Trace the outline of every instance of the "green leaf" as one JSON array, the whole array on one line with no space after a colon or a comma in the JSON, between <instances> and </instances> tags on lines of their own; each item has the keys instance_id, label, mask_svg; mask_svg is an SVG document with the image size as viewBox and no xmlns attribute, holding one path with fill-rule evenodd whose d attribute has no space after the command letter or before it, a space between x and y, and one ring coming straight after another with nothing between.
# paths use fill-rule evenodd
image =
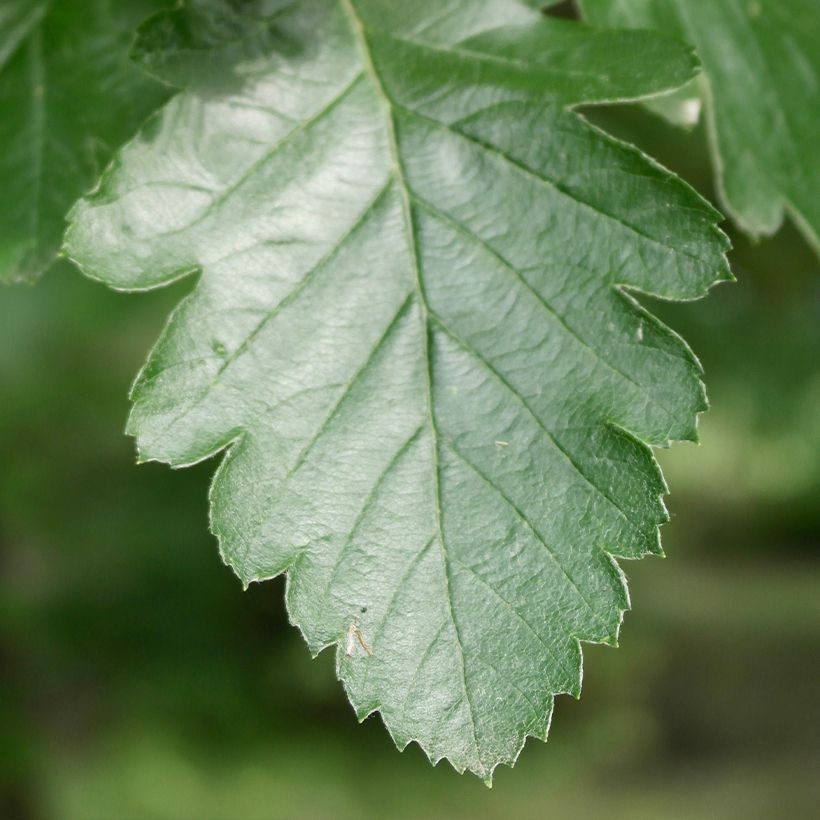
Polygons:
<instances>
[{"instance_id":1,"label":"green leaf","mask_svg":"<svg viewBox=\"0 0 820 820\"><path fill-rule=\"evenodd\" d=\"M47 0L40 2L33 2L29 0L8 0L0 10L0 70L14 53L23 39L39 24L45 14Z\"/></svg>"},{"instance_id":2,"label":"green leaf","mask_svg":"<svg viewBox=\"0 0 820 820\"><path fill-rule=\"evenodd\" d=\"M813 248L820 254L820 165L816 157L820 136L817 117L820 110L820 8L815 0L731 0L695 3L679 0L581 0L584 13L589 20L602 25L654 28L675 34L694 44L704 65L705 99L721 200L741 228L754 237L772 235L782 224L784 212L788 212Z\"/></svg>"},{"instance_id":3,"label":"green leaf","mask_svg":"<svg viewBox=\"0 0 820 820\"><path fill-rule=\"evenodd\" d=\"M120 3L103 0L6 0L0 10L0 173L4 186L0 205L0 282L31 280L46 270L56 257L65 227L65 215L76 199L89 190L116 148L134 133L145 117L168 97L159 84L146 78L127 58L134 27L148 13L161 7L156 0L129 0Z\"/></svg>"},{"instance_id":4,"label":"green leaf","mask_svg":"<svg viewBox=\"0 0 820 820\"><path fill-rule=\"evenodd\" d=\"M496 764L514 762L527 735L546 738L554 694L581 690L581 640L614 644L629 596L616 560L660 553L657 526L665 520L662 479L647 443L696 438L695 415L706 407L698 363L682 341L634 302L627 289L670 299L695 299L729 274L716 212L679 179L558 104L636 97L688 81L697 68L687 47L652 34L603 32L543 17L513 0L461 0L396 3L391 0L304 0L282 7L260 2L243 24L235 4L211 2L156 18L144 27L136 53L157 72L192 81L119 155L95 194L77 205L67 237L67 251L86 273L124 291L155 288L198 270L198 284L177 309L135 386L130 423L142 458L184 467L227 449L212 488L212 524L224 558L246 584L288 572L287 606L314 653L336 644L339 675L360 718L378 709L400 748L415 739L429 755L489 779Z\"/></svg>"}]
</instances>

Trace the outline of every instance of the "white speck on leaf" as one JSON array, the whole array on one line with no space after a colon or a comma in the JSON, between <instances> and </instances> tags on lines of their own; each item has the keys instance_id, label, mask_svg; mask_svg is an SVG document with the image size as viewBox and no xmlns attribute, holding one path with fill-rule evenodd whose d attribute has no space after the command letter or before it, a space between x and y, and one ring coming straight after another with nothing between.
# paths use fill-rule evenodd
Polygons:
<instances>
[{"instance_id":1,"label":"white speck on leaf","mask_svg":"<svg viewBox=\"0 0 820 820\"><path fill-rule=\"evenodd\" d=\"M366 642L362 633L357 623L354 620L350 625L347 635L346 654L349 657L353 657L355 649L355 645L357 641L368 656L372 657L373 653Z\"/></svg>"}]
</instances>

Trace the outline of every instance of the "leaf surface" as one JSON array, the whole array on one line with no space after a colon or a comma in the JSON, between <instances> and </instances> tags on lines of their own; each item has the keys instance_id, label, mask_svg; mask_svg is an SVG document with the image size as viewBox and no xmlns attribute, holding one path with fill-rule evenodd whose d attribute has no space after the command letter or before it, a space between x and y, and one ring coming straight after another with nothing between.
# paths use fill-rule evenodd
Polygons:
<instances>
[{"instance_id":1,"label":"leaf surface","mask_svg":"<svg viewBox=\"0 0 820 820\"><path fill-rule=\"evenodd\" d=\"M673 33L694 44L704 65L705 98L714 157L722 202L743 230L755 237L771 235L779 228L787 211L813 248L820 254L820 163L817 158L820 133L820 7L815 0L727 0L719 2L692 2L685 0L581 0L585 18L602 25L652 28Z\"/></svg>"},{"instance_id":2,"label":"leaf surface","mask_svg":"<svg viewBox=\"0 0 820 820\"><path fill-rule=\"evenodd\" d=\"M130 427L142 457L183 467L228 449L212 487L212 525L225 560L247 584L288 572L287 608L314 653L336 643L339 675L360 718L378 709L400 748L415 739L430 756L489 779L496 765L514 762L527 735L546 738L554 694L581 690L581 640L614 643L629 596L616 560L659 553L663 482L648 445L695 437L695 415L706 407L699 366L685 344L627 296L626 288L670 299L695 299L728 274L718 214L679 179L566 109L569 104L636 97L687 82L697 69L688 48L652 34L602 32L543 17L515 0L394 3L387 0L305 0L245 6L208 2L157 17L144 26L136 53L154 72L190 83L119 155L96 192L74 209L66 250L88 274L124 291L152 288L199 271L198 283L174 314L134 388Z\"/></svg>"},{"instance_id":3,"label":"leaf surface","mask_svg":"<svg viewBox=\"0 0 820 820\"><path fill-rule=\"evenodd\" d=\"M117 3L104 0L6 0L0 9L0 171L4 184L0 207L0 283L32 279L44 272L55 259L65 227L65 215L77 198L89 190L116 149L135 132L146 116L168 97L159 84L144 76L127 58L135 25L163 4L155 0L126 0Z\"/></svg>"}]
</instances>

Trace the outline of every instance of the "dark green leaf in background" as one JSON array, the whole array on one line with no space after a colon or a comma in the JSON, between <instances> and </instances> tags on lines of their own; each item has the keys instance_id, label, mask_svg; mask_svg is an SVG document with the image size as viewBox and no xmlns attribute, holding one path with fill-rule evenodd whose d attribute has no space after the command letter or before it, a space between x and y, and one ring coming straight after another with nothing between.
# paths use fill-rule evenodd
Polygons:
<instances>
[{"instance_id":1,"label":"dark green leaf in background","mask_svg":"<svg viewBox=\"0 0 820 820\"><path fill-rule=\"evenodd\" d=\"M64 217L75 200L90 189L113 153L167 96L159 84L147 78L127 59L135 25L149 13L164 5L156 0L41 0L5 0L0 7L0 175L0 282L31 280L45 271L56 258L65 225Z\"/></svg>"},{"instance_id":2,"label":"dark green leaf in background","mask_svg":"<svg viewBox=\"0 0 820 820\"><path fill-rule=\"evenodd\" d=\"M653 28L679 36L695 45L704 66L704 94L723 204L744 231L755 237L773 234L782 223L784 212L790 215L813 248L820 254L820 172L820 4L815 0L622 0L580 0L585 17L599 25Z\"/></svg>"},{"instance_id":3,"label":"dark green leaf in background","mask_svg":"<svg viewBox=\"0 0 820 820\"><path fill-rule=\"evenodd\" d=\"M430 756L489 779L496 764L514 762L527 735L546 738L554 694L581 690L581 641L614 643L629 596L616 560L660 553L657 528L665 519L663 482L648 445L695 438L695 415L706 407L698 363L683 342L638 305L626 290L691 300L729 277L718 214L685 184L637 151L592 127L565 106L640 97L680 86L698 69L689 48L650 32L599 32L541 16L516 0L310 0L237 4L212 0L154 18L143 27L136 53L149 70L187 85L119 154L95 193L74 210L65 249L87 274L121 290L145 290L198 271L197 287L177 308L135 387L130 427L143 458L185 467L227 449L212 490L212 523L224 557L246 584L288 572L288 610L314 652L336 643L338 672L360 718L378 709L399 747L416 740Z\"/></svg>"}]
</instances>

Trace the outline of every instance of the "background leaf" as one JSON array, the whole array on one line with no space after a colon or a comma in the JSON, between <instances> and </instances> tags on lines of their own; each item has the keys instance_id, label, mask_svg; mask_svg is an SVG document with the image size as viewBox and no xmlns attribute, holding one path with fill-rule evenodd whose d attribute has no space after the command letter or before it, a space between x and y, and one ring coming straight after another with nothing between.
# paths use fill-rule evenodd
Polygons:
<instances>
[{"instance_id":1,"label":"background leaf","mask_svg":"<svg viewBox=\"0 0 820 820\"><path fill-rule=\"evenodd\" d=\"M117 3L104 0L61 0L36 2L11 0L0 9L0 172L4 192L0 202L0 283L32 279L43 273L55 259L65 226L64 216L75 200L90 189L114 151L139 127L145 117L168 97L159 85L144 76L127 58L135 25L151 11L162 7L160 0L125 0Z\"/></svg>"},{"instance_id":2,"label":"background leaf","mask_svg":"<svg viewBox=\"0 0 820 820\"><path fill-rule=\"evenodd\" d=\"M719 177L721 200L738 224L753 237L773 234L781 226L784 212L788 212L814 250L820 254L820 164L817 160L817 146L820 142L820 16L816 0L761 0L695 3L677 0L579 0L586 18L601 25L655 28L678 35L695 45L704 65L705 94L715 163Z\"/></svg>"},{"instance_id":3,"label":"background leaf","mask_svg":"<svg viewBox=\"0 0 820 820\"><path fill-rule=\"evenodd\" d=\"M430 756L489 778L497 763L514 761L527 735L546 737L554 693L580 691L580 640L614 643L629 598L615 560L660 552L656 526L665 520L660 475L647 445L695 437L695 414L706 407L697 362L682 341L625 295L624 287L671 299L695 298L729 275L715 211L680 180L559 105L653 94L687 81L698 68L687 47L644 33L601 34L534 14L517 3L450 2L397 5L386 0L306 0L281 9L251 37L203 36L213 2L185 23L176 12L147 24L137 51L150 61L151 43L161 44L157 70L181 77L198 52L173 55L168 43L211 41L214 61L231 67L231 82L199 80L176 98L122 151L95 194L76 208L65 247L86 272L120 289L143 290L201 271L196 289L179 306L135 387L131 421L143 457L185 466L229 447L212 489L212 517L224 557L247 584L288 571L288 610L314 652L336 643L338 672L361 718L378 708L398 745L417 740ZM641 44L642 64L625 73L623 57Z\"/></svg>"}]
</instances>

